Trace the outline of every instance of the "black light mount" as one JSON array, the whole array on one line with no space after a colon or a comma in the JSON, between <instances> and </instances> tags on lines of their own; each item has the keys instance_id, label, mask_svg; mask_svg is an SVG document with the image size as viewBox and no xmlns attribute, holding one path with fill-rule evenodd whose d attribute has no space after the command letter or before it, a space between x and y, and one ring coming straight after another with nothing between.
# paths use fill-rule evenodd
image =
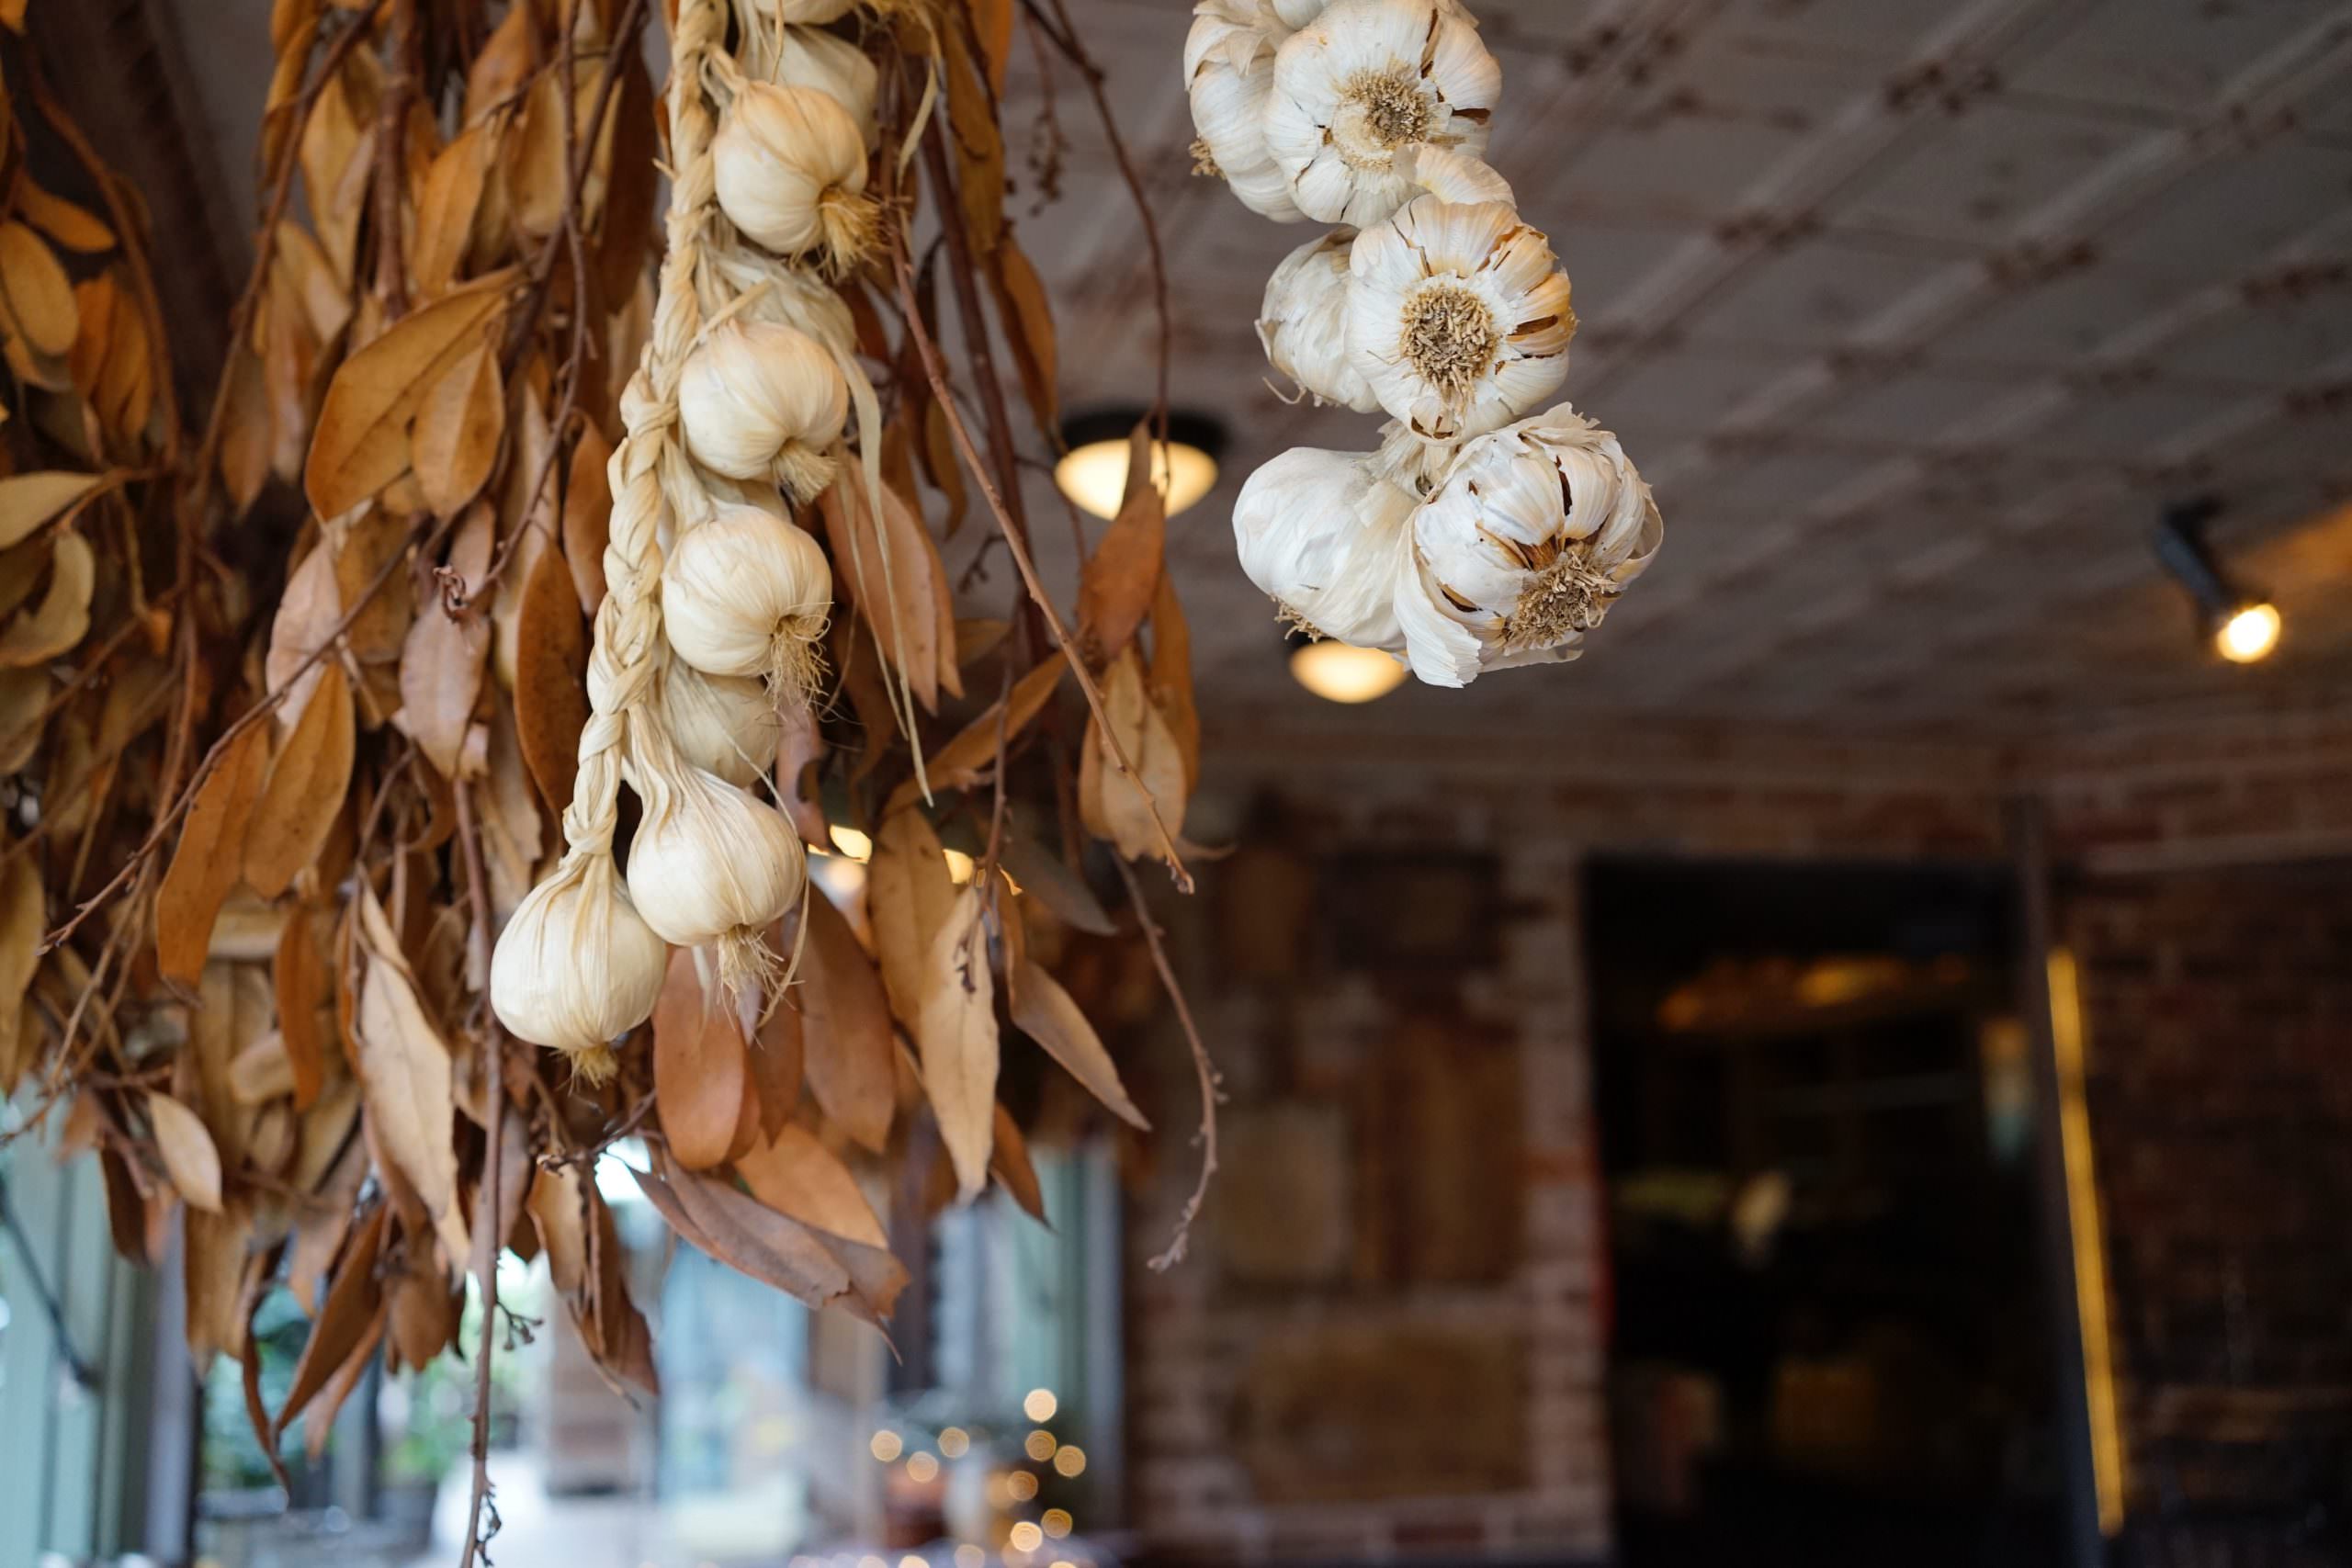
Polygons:
<instances>
[{"instance_id":1,"label":"black light mount","mask_svg":"<svg viewBox=\"0 0 2352 1568\"><path fill-rule=\"evenodd\" d=\"M2153 539L2158 558L2188 593L2196 611L2199 635L2233 662L2252 663L2267 657L2277 645L2282 624L2278 610L2265 595L2249 588L2225 570L2212 547L2209 528L2224 509L2219 498L2205 496L2173 503L2165 510Z\"/></svg>"}]
</instances>

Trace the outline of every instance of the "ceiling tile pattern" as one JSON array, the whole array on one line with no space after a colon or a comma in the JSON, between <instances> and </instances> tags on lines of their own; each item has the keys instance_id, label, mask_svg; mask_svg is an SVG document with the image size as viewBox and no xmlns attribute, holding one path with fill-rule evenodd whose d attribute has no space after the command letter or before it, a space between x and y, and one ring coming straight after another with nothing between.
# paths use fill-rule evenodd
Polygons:
<instances>
[{"instance_id":1,"label":"ceiling tile pattern","mask_svg":"<svg viewBox=\"0 0 2352 1568\"><path fill-rule=\"evenodd\" d=\"M2344 690L2352 674L2352 4L2318 0L1471 0L1507 81L1490 155L1574 276L1582 324L1566 396L1620 434L1654 484L1669 525L1666 552L1573 667L1495 675L1462 694L1410 689L1353 722L1504 734L1611 712L2007 734L2153 704L2268 704ZM1280 726L1312 715L1283 672L1271 614L1234 566L1227 521L1240 478L1287 445L1369 448L1374 421L1285 403L1272 389L1251 327L1268 273L1310 230L1268 224L1187 170L1191 130L1177 69L1190 7L1175 0L1067 0L1101 62L1157 213L1174 282L1177 395L1231 427L1226 483L1175 526L1173 547L1212 699L1236 723ZM1027 60L1007 94L1012 134L1057 147L1058 197L1023 223L1058 301L1072 407L1138 401L1156 341L1146 253L1132 205L1073 79L1059 73L1052 133ZM2225 670L2204 656L2148 542L2165 502L2207 491L2227 498L2224 545L2288 611L2290 640L2268 667Z\"/></svg>"}]
</instances>

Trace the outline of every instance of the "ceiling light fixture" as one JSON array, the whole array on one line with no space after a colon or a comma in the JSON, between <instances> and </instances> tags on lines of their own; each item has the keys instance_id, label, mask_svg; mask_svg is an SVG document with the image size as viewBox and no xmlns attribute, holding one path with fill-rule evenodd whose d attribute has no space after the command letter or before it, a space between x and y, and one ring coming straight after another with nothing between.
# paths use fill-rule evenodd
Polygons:
<instances>
[{"instance_id":1,"label":"ceiling light fixture","mask_svg":"<svg viewBox=\"0 0 2352 1568\"><path fill-rule=\"evenodd\" d=\"M1292 676L1311 694L1335 703L1352 705L1370 703L1388 694L1403 682L1408 673L1404 665L1389 654L1326 639L1295 645L1289 657Z\"/></svg>"},{"instance_id":2,"label":"ceiling light fixture","mask_svg":"<svg viewBox=\"0 0 2352 1568\"><path fill-rule=\"evenodd\" d=\"M2222 509L2213 498L2202 498L2167 508L2154 533L2157 557L2189 593L2197 613L2199 632L2223 659L2241 665L2259 662L2274 653L2283 633L2283 616L2267 598L2233 581L2218 562L2207 529Z\"/></svg>"},{"instance_id":3,"label":"ceiling light fixture","mask_svg":"<svg viewBox=\"0 0 2352 1568\"><path fill-rule=\"evenodd\" d=\"M1132 430L1148 415L1142 410L1111 410L1067 421L1062 432L1067 451L1055 468L1057 487L1078 506L1099 518L1116 517L1126 484ZM1216 421L1199 415L1175 412L1169 421L1168 442L1156 452L1153 476L1167 501L1166 514L1171 518L1199 503L1215 490L1219 473L1218 459L1226 445L1224 429Z\"/></svg>"}]
</instances>

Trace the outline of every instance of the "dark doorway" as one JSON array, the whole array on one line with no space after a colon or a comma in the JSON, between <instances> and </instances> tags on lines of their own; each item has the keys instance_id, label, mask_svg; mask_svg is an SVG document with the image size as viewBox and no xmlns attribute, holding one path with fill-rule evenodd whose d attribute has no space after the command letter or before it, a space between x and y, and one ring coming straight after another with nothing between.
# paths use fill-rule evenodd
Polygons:
<instances>
[{"instance_id":1,"label":"dark doorway","mask_svg":"<svg viewBox=\"0 0 2352 1568\"><path fill-rule=\"evenodd\" d=\"M1711 1568L1860 1562L2021 1568L2059 1562L2063 1483L2037 1239L2031 1044L2017 1016L2014 895L2006 873L1984 868L1600 861L1587 884L1600 1128L1608 1188L1615 1300L1611 1397L1623 1561L1632 1567L1706 1562Z\"/></svg>"}]
</instances>

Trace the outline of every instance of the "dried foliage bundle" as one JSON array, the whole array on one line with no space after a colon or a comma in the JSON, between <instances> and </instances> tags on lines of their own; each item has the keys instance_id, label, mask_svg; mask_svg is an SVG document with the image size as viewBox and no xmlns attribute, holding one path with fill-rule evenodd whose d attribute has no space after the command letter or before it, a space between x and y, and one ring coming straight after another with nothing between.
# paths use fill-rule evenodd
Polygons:
<instances>
[{"instance_id":1,"label":"dried foliage bundle","mask_svg":"<svg viewBox=\"0 0 2352 1568\"><path fill-rule=\"evenodd\" d=\"M33 83L32 109L103 199L104 217L41 189L13 156L0 230L0 321L16 392L0 491L0 1090L102 1163L118 1248L156 1259L181 1215L191 1347L239 1359L266 1453L299 1420L314 1448L372 1356L415 1367L454 1347L468 1272L485 1298L476 1373L488 1389L500 1250L544 1256L588 1348L616 1387L654 1385L650 1345L591 1167L619 1138L645 1141L644 1189L682 1237L805 1302L883 1320L905 1280L872 1194L912 1192L922 1213L997 1183L1038 1210L1022 1133L999 1100L1001 1029L1012 1023L1120 1120L1144 1124L1057 955L1080 942L1136 942L1185 1022L1203 1093L1203 1192L1215 1168L1214 1083L1131 863L1157 857L1188 887L1178 832L1200 762L1184 618L1164 568L1161 497L1140 482L1085 561L1069 623L1036 579L1001 352L1044 446L1058 442L1052 315L1009 220L998 97L1018 27L1070 62L1109 121L1099 75L1059 0L670 1L667 93L645 67L648 0L277 0L255 261L202 426L181 418L133 201ZM976 511L1018 570L1002 618L958 620L941 547ZM268 1409L253 1348L254 1312L282 1283L313 1318L290 1393ZM810 894L807 855L870 841L862 900ZM478 1410L474 1552L490 1531Z\"/></svg>"}]
</instances>

